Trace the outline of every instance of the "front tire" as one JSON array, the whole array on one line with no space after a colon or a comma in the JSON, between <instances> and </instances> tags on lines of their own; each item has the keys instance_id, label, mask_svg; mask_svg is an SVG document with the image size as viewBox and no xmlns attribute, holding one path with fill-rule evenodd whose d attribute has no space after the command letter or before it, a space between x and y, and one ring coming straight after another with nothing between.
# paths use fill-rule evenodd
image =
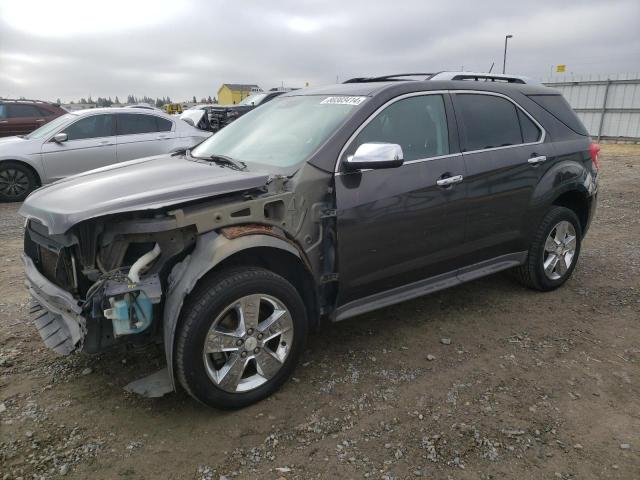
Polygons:
<instances>
[{"instance_id":1,"label":"front tire","mask_svg":"<svg viewBox=\"0 0 640 480\"><path fill-rule=\"evenodd\" d=\"M10 161L0 163L0 202L17 202L22 201L38 186L36 177L30 168L18 162Z\"/></svg>"},{"instance_id":2,"label":"front tire","mask_svg":"<svg viewBox=\"0 0 640 480\"><path fill-rule=\"evenodd\" d=\"M514 274L519 281L530 288L542 291L550 291L560 287L569 279L578 261L582 238L582 230L581 225L575 213L566 207L553 206L544 217L532 241L525 264L514 269Z\"/></svg>"},{"instance_id":3,"label":"front tire","mask_svg":"<svg viewBox=\"0 0 640 480\"><path fill-rule=\"evenodd\" d=\"M181 325L177 335L176 362L176 374L181 384L192 397L209 406L221 408L240 408L261 400L275 392L291 375L303 350L307 333L307 318L305 305L297 290L284 278L266 269L249 267L227 269L203 280L185 303Z\"/></svg>"}]
</instances>

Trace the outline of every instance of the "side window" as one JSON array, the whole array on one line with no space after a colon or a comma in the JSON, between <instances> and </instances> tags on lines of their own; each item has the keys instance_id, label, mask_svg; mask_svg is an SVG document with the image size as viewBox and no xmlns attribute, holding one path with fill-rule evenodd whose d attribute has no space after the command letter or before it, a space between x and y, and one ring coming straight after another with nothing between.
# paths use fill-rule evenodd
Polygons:
<instances>
[{"instance_id":1,"label":"side window","mask_svg":"<svg viewBox=\"0 0 640 480\"><path fill-rule=\"evenodd\" d=\"M8 109L8 117L12 118L27 117L42 117L38 108L32 105L18 104L11 104L7 105Z\"/></svg>"},{"instance_id":2,"label":"side window","mask_svg":"<svg viewBox=\"0 0 640 480\"><path fill-rule=\"evenodd\" d=\"M462 125L465 139L464 150L471 151L520 144L522 139L516 106L511 102L503 98L491 95L473 94L456 94L457 117Z\"/></svg>"},{"instance_id":3,"label":"side window","mask_svg":"<svg viewBox=\"0 0 640 480\"><path fill-rule=\"evenodd\" d=\"M158 131L158 127L156 123L156 117L152 115L138 114L126 114L117 114L117 135L126 135L137 134L152 133Z\"/></svg>"},{"instance_id":4,"label":"side window","mask_svg":"<svg viewBox=\"0 0 640 480\"><path fill-rule=\"evenodd\" d=\"M7 110L5 105L4 104L0 104L0 119L2 118L6 118L7 114Z\"/></svg>"},{"instance_id":5,"label":"side window","mask_svg":"<svg viewBox=\"0 0 640 480\"><path fill-rule=\"evenodd\" d=\"M525 143L532 143L537 142L540 138L541 132L537 125L523 112L519 109L517 109L520 122L521 129L523 141Z\"/></svg>"},{"instance_id":6,"label":"side window","mask_svg":"<svg viewBox=\"0 0 640 480\"><path fill-rule=\"evenodd\" d=\"M171 131L173 125L171 121L164 118L158 117L154 117L156 118L157 126L157 130L158 132L162 132Z\"/></svg>"},{"instance_id":7,"label":"side window","mask_svg":"<svg viewBox=\"0 0 640 480\"><path fill-rule=\"evenodd\" d=\"M402 99L390 105L377 115L358 135L349 150L352 154L362 143L382 142L399 144L402 148L405 161L420 159L449 154L449 148L448 129L444 101L441 95L424 95Z\"/></svg>"},{"instance_id":8,"label":"side window","mask_svg":"<svg viewBox=\"0 0 640 480\"><path fill-rule=\"evenodd\" d=\"M114 135L114 119L113 115L93 115L88 117L81 119L64 129L62 132L67 134L69 141L74 140L105 137Z\"/></svg>"},{"instance_id":9,"label":"side window","mask_svg":"<svg viewBox=\"0 0 640 480\"><path fill-rule=\"evenodd\" d=\"M38 110L40 114L40 116L45 117L53 115L53 112L50 111L42 107L37 107Z\"/></svg>"}]
</instances>

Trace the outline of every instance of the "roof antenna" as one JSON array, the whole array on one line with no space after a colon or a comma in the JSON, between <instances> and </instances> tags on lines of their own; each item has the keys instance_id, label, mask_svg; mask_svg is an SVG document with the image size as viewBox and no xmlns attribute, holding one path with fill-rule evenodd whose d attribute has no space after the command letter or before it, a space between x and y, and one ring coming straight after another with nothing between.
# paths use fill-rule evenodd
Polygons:
<instances>
[{"instance_id":1,"label":"roof antenna","mask_svg":"<svg viewBox=\"0 0 640 480\"><path fill-rule=\"evenodd\" d=\"M492 64L488 72L489 73L491 73L493 68L495 64L495 62L492 62Z\"/></svg>"}]
</instances>

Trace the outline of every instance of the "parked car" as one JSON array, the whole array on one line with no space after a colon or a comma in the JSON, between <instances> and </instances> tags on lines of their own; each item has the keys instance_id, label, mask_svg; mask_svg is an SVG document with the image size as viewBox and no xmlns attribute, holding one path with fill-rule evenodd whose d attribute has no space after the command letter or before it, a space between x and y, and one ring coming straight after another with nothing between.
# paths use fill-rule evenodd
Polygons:
<instances>
[{"instance_id":1,"label":"parked car","mask_svg":"<svg viewBox=\"0 0 640 480\"><path fill-rule=\"evenodd\" d=\"M196 127L214 132L218 131L230 123L254 108L265 104L277 97L285 93L285 91L270 91L266 92L261 92L247 97L240 103L236 105L228 105L208 104L196 106L184 111L180 117L194 123Z\"/></svg>"},{"instance_id":2,"label":"parked car","mask_svg":"<svg viewBox=\"0 0 640 480\"><path fill-rule=\"evenodd\" d=\"M195 146L212 134L197 129L178 119L170 117L162 112L143 109L130 109L125 107L83 110L68 113L26 135L0 139L0 201L21 201L37 187L77 173L142 157L168 153Z\"/></svg>"},{"instance_id":3,"label":"parked car","mask_svg":"<svg viewBox=\"0 0 640 480\"><path fill-rule=\"evenodd\" d=\"M37 100L22 100L0 99L0 137L24 135L29 133L56 118L67 113L60 105Z\"/></svg>"},{"instance_id":4,"label":"parked car","mask_svg":"<svg viewBox=\"0 0 640 480\"><path fill-rule=\"evenodd\" d=\"M102 351L116 344L163 341L171 381L205 404L220 407L242 407L268 396L289 378L303 350L306 338L324 321L339 321L510 268L526 286L545 292L562 286L572 274L598 201L598 148L559 92L523 82L520 78L495 75L488 81L406 79L398 76L371 78L286 94L250 112L192 150L175 156L165 155L90 172L41 188L30 196L19 211L26 219L24 264L36 325L46 345L60 353Z\"/></svg>"}]
</instances>

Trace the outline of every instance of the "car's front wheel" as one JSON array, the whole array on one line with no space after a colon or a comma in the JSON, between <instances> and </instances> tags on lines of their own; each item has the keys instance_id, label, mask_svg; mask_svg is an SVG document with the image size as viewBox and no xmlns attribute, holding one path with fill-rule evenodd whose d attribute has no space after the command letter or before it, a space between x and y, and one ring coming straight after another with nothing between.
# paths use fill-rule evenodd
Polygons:
<instances>
[{"instance_id":1,"label":"car's front wheel","mask_svg":"<svg viewBox=\"0 0 640 480\"><path fill-rule=\"evenodd\" d=\"M37 186L37 182L36 177L32 171L26 166L18 162L10 161L0 162L0 201L5 202L14 202L23 201Z\"/></svg>"},{"instance_id":2,"label":"car's front wheel","mask_svg":"<svg viewBox=\"0 0 640 480\"><path fill-rule=\"evenodd\" d=\"M176 373L181 384L194 398L208 405L221 408L240 408L263 399L279 388L291 374L303 350L307 332L307 318L305 306L295 287L282 277L270 271L259 268L233 268L204 279L185 304L183 317L178 335L176 354Z\"/></svg>"},{"instance_id":3,"label":"car's front wheel","mask_svg":"<svg viewBox=\"0 0 640 480\"><path fill-rule=\"evenodd\" d=\"M580 252L582 236L581 225L575 213L570 209L559 206L553 206L547 213L534 235L525 264L515 269L516 278L528 287L543 291L548 291L558 288L568 280L576 265Z\"/></svg>"}]
</instances>

